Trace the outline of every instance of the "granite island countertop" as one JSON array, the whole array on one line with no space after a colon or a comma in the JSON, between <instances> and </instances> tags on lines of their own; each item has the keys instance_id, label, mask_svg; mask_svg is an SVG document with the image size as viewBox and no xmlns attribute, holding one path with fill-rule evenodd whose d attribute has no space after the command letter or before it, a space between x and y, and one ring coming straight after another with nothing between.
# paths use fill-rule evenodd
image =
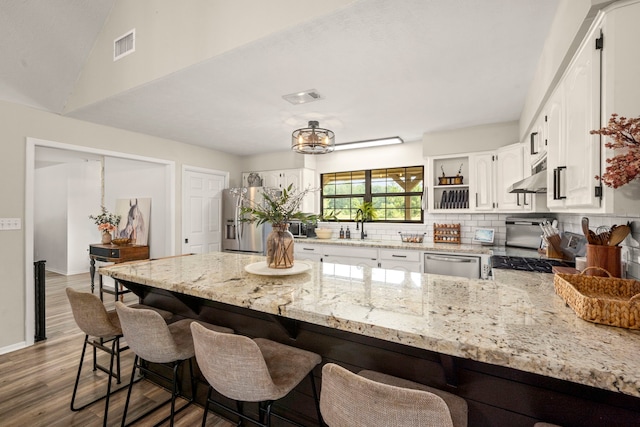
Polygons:
<instances>
[{"instance_id":1,"label":"granite island countertop","mask_svg":"<svg viewBox=\"0 0 640 427\"><path fill-rule=\"evenodd\" d=\"M214 252L213 253L125 263L100 268L99 273L123 280L351 332L453 356L506 367L640 397L640 332L590 323L582 320L554 293L553 275L505 270L496 271L494 280L469 279L366 267L304 261L312 266L309 272L291 276L258 276L247 273L243 266L265 260L260 256Z\"/></svg>"}]
</instances>

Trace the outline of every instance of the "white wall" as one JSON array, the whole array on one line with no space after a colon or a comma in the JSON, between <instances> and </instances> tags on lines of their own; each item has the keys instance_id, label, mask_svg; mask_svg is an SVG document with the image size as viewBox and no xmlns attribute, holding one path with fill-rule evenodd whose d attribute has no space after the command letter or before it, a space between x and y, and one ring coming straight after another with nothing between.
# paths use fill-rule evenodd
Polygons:
<instances>
[{"instance_id":1,"label":"white wall","mask_svg":"<svg viewBox=\"0 0 640 427\"><path fill-rule=\"evenodd\" d=\"M100 205L100 161L76 161L38 168L35 172L34 195L35 219L34 260L46 260L46 269L64 275L78 274L89 271L88 244L101 240L95 226L88 216L100 212L94 208Z\"/></svg>"},{"instance_id":2,"label":"white wall","mask_svg":"<svg viewBox=\"0 0 640 427\"><path fill-rule=\"evenodd\" d=\"M35 228L34 261L46 260L46 268L51 271L66 275L67 269L67 185L69 172L67 164L60 164L44 168L37 169L35 175L35 203L34 222Z\"/></svg>"},{"instance_id":3,"label":"white wall","mask_svg":"<svg viewBox=\"0 0 640 427\"><path fill-rule=\"evenodd\" d=\"M99 242L101 236L96 237L96 226L87 216L100 212L91 208L100 202L100 175L101 163L96 160L70 164L68 168L70 173L68 181L67 198L67 274L77 274L89 271L88 247L90 243Z\"/></svg>"},{"instance_id":4,"label":"white wall","mask_svg":"<svg viewBox=\"0 0 640 427\"><path fill-rule=\"evenodd\" d=\"M497 148L514 143L520 142L519 133L519 124L516 120L512 122L498 123L439 132L427 133L423 135L423 157L453 154L477 152L497 149Z\"/></svg>"}]
</instances>

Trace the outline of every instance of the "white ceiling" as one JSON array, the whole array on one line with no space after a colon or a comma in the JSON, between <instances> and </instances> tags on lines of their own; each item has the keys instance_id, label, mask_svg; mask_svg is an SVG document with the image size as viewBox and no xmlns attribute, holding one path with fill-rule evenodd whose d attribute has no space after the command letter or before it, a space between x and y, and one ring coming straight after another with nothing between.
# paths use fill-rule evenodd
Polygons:
<instances>
[{"instance_id":1,"label":"white ceiling","mask_svg":"<svg viewBox=\"0 0 640 427\"><path fill-rule=\"evenodd\" d=\"M421 140L423 133L498 122L518 120L559 0L362 0L326 16L269 36L242 47L128 91L71 112L67 116L242 155L289 150L291 132L313 119L336 132L336 143L398 135L407 141ZM0 98L60 114L114 0L0 0ZM314 88L324 96L323 100L303 105L292 105L282 99L282 95Z\"/></svg>"}]
</instances>

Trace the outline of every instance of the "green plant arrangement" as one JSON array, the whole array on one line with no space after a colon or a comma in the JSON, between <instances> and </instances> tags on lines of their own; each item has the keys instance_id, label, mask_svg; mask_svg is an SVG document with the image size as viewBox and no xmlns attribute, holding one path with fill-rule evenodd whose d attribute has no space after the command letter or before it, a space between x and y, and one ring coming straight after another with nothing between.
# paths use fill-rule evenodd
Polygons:
<instances>
[{"instance_id":1,"label":"green plant arrangement","mask_svg":"<svg viewBox=\"0 0 640 427\"><path fill-rule=\"evenodd\" d=\"M292 184L285 189L281 190L269 188L265 188L263 192L263 203L259 204L254 202L249 206L242 205L241 210L241 221L260 224L266 223L270 223L274 225L283 225L292 220L298 220L306 222L314 222L318 219L317 215L303 213L299 211L300 204L305 196L310 192L316 191L310 188L300 191L293 190ZM247 199L242 199L246 203Z\"/></svg>"},{"instance_id":2,"label":"green plant arrangement","mask_svg":"<svg viewBox=\"0 0 640 427\"><path fill-rule=\"evenodd\" d=\"M359 221L361 220L366 221L370 221L374 220L378 218L377 212L373 206L372 202L367 202L365 201L357 208L363 212L361 214L359 210L356 214L355 221Z\"/></svg>"},{"instance_id":3,"label":"green plant arrangement","mask_svg":"<svg viewBox=\"0 0 640 427\"><path fill-rule=\"evenodd\" d=\"M89 219L94 220L95 224L98 225L98 229L102 232L108 232L110 233L116 230L122 216L111 213L103 206L101 206L101 213L97 215L89 215Z\"/></svg>"},{"instance_id":4,"label":"green plant arrangement","mask_svg":"<svg viewBox=\"0 0 640 427\"><path fill-rule=\"evenodd\" d=\"M285 189L281 190L267 188L263 190L263 203L248 202L243 193L240 196L243 202L241 209L241 221L260 224L271 223L272 229L266 240L266 263L269 268L280 269L285 269L293 267L294 257L294 240L292 234L288 231L289 221L296 220L307 222L317 222L317 215L303 213L299 211L300 204L305 196L310 192L315 190L309 188L300 192L294 190L291 185ZM252 203L248 207L246 203Z\"/></svg>"}]
</instances>

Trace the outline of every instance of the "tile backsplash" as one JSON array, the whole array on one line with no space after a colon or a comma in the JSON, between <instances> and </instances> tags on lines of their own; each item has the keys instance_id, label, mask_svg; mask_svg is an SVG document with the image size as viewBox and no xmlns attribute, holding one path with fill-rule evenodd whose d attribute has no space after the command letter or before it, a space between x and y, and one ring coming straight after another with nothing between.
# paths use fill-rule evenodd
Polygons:
<instances>
[{"instance_id":1,"label":"tile backsplash","mask_svg":"<svg viewBox=\"0 0 640 427\"><path fill-rule=\"evenodd\" d=\"M551 217L558 219L560 230L582 234L581 219L584 215L578 214L551 213L529 214L496 213L488 213L484 214L425 214L425 224L382 224L369 222L364 224L368 240L381 240L400 241L399 232L418 233L426 233L424 241L433 241L433 224L452 223L459 223L461 227L461 244L471 244L475 228L482 227L495 229L495 245L500 246L505 244L506 236L506 230L505 221L508 216ZM622 258L626 265L628 277L640 278L640 216L618 216L589 214L590 226L594 229L599 226L630 223L632 231L622 244ZM360 235L355 229L356 224L352 222L342 223L322 223L322 227L334 229L334 237L337 237L340 227L350 228L352 239L358 239Z\"/></svg>"}]
</instances>

